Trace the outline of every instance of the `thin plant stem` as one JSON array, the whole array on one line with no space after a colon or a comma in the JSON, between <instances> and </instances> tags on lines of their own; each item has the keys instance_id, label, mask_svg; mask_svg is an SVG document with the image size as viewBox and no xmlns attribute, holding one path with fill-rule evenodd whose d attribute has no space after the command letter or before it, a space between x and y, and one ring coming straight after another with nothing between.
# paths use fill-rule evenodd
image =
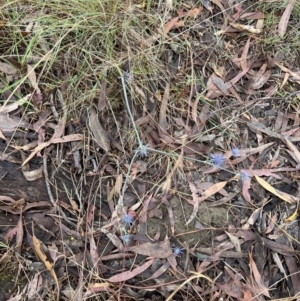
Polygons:
<instances>
[{"instance_id":1,"label":"thin plant stem","mask_svg":"<svg viewBox=\"0 0 300 301\"><path fill-rule=\"evenodd\" d=\"M127 110L136 134L139 146L139 147L143 146L143 144L139 136L139 134L136 126L135 123L132 112L131 111L128 100L127 95L125 83L124 76L120 77L122 85L123 91L124 96L127 109Z\"/></svg>"}]
</instances>

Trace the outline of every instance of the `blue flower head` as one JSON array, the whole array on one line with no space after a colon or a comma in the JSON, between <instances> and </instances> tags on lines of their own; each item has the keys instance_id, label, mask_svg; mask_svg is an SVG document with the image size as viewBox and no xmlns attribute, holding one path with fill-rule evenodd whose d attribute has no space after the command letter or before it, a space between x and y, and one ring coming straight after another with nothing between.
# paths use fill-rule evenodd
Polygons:
<instances>
[{"instance_id":1,"label":"blue flower head","mask_svg":"<svg viewBox=\"0 0 300 301\"><path fill-rule=\"evenodd\" d=\"M132 216L129 212L128 214L124 214L124 217L123 215L122 220L126 226L132 226L130 225L134 224L134 219L133 214Z\"/></svg>"},{"instance_id":2,"label":"blue flower head","mask_svg":"<svg viewBox=\"0 0 300 301\"><path fill-rule=\"evenodd\" d=\"M177 247L173 247L175 248L172 248L174 256L175 255L176 256L180 256L183 252L184 248Z\"/></svg>"},{"instance_id":3,"label":"blue flower head","mask_svg":"<svg viewBox=\"0 0 300 301\"><path fill-rule=\"evenodd\" d=\"M226 158L224 158L222 154L211 154L210 156L212 160L213 165L217 167L221 167L223 164L224 166L224 164L226 160Z\"/></svg>"},{"instance_id":4,"label":"blue flower head","mask_svg":"<svg viewBox=\"0 0 300 301\"><path fill-rule=\"evenodd\" d=\"M128 234L124 234L126 235L121 236L121 238L126 246L127 245L128 245L130 241L131 237L132 236Z\"/></svg>"},{"instance_id":5,"label":"blue flower head","mask_svg":"<svg viewBox=\"0 0 300 301\"><path fill-rule=\"evenodd\" d=\"M233 156L237 157L240 155L240 151L239 148L235 147L234 146L231 150Z\"/></svg>"},{"instance_id":6,"label":"blue flower head","mask_svg":"<svg viewBox=\"0 0 300 301\"><path fill-rule=\"evenodd\" d=\"M249 175L245 172L241 172L240 175L242 182L243 182L248 179L249 179Z\"/></svg>"}]
</instances>

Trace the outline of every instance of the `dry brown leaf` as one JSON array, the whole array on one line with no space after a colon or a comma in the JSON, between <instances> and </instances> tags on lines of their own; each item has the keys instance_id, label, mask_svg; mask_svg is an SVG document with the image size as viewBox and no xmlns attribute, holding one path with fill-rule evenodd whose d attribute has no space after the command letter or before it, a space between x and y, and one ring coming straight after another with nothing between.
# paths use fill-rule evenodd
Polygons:
<instances>
[{"instance_id":1,"label":"dry brown leaf","mask_svg":"<svg viewBox=\"0 0 300 301\"><path fill-rule=\"evenodd\" d=\"M124 253L124 247L121 241L117 235L111 233L107 230L102 227L102 228L99 230L107 236L110 240L118 249L120 253Z\"/></svg>"},{"instance_id":2,"label":"dry brown leaf","mask_svg":"<svg viewBox=\"0 0 300 301\"><path fill-rule=\"evenodd\" d=\"M294 72L280 64L276 62L274 62L280 69L281 67L281 70L288 73L293 77L294 77L294 81L295 80L298 82L300 82L300 75L295 72Z\"/></svg>"},{"instance_id":3,"label":"dry brown leaf","mask_svg":"<svg viewBox=\"0 0 300 301\"><path fill-rule=\"evenodd\" d=\"M246 25L238 23L231 23L233 24L229 24L233 27L238 30L243 31L247 31L251 33L258 34L259 34L263 31L260 29L258 29L253 26L249 25Z\"/></svg>"},{"instance_id":4,"label":"dry brown leaf","mask_svg":"<svg viewBox=\"0 0 300 301\"><path fill-rule=\"evenodd\" d=\"M274 127L274 131L277 132L281 129L283 122L283 121L285 118L285 114L279 109L277 112L277 116Z\"/></svg>"},{"instance_id":5,"label":"dry brown leaf","mask_svg":"<svg viewBox=\"0 0 300 301\"><path fill-rule=\"evenodd\" d=\"M296 208L292 215L291 214L288 218L284 219L284 222L289 223L294 221L298 215L298 204L300 203L298 203Z\"/></svg>"},{"instance_id":6,"label":"dry brown leaf","mask_svg":"<svg viewBox=\"0 0 300 301\"><path fill-rule=\"evenodd\" d=\"M183 149L184 155L193 155L198 153L205 154L207 154L206 155L210 153L212 148L206 145L200 143L196 143L190 142L183 146Z\"/></svg>"},{"instance_id":7,"label":"dry brown leaf","mask_svg":"<svg viewBox=\"0 0 300 301\"><path fill-rule=\"evenodd\" d=\"M177 263L176 256L174 253L170 255L167 259L169 263L174 270L177 270Z\"/></svg>"},{"instance_id":8,"label":"dry brown leaf","mask_svg":"<svg viewBox=\"0 0 300 301\"><path fill-rule=\"evenodd\" d=\"M143 206L143 208L140 213L139 217L139 221L143 223L146 223L147 221L147 215L148 209L150 202L152 199L152 194L151 194L144 203Z\"/></svg>"},{"instance_id":9,"label":"dry brown leaf","mask_svg":"<svg viewBox=\"0 0 300 301\"><path fill-rule=\"evenodd\" d=\"M135 178L135 176L139 173L143 173L147 171L147 164L146 162L141 160L138 160L132 164L131 173L131 177L134 178Z\"/></svg>"},{"instance_id":10,"label":"dry brown leaf","mask_svg":"<svg viewBox=\"0 0 300 301\"><path fill-rule=\"evenodd\" d=\"M258 89L260 88L267 82L271 75L271 70L269 70L267 71L263 74L255 79L256 80L254 84L253 85L253 89Z\"/></svg>"},{"instance_id":11,"label":"dry brown leaf","mask_svg":"<svg viewBox=\"0 0 300 301\"><path fill-rule=\"evenodd\" d=\"M240 18L238 19L244 20L242 19L249 20L262 19L266 18L266 15L262 12L248 12L250 13L245 13L241 14Z\"/></svg>"},{"instance_id":12,"label":"dry brown leaf","mask_svg":"<svg viewBox=\"0 0 300 301\"><path fill-rule=\"evenodd\" d=\"M65 129L67 118L67 114L64 114L58 125L56 127L53 135L51 139L58 138L59 138L64 135ZM44 143L44 140L43 141Z\"/></svg>"},{"instance_id":13,"label":"dry brown leaf","mask_svg":"<svg viewBox=\"0 0 300 301\"><path fill-rule=\"evenodd\" d=\"M9 241L13 239L14 235L16 235L18 230L18 227L17 226L15 227L10 230L5 234L4 239L7 241ZM2 209L1 206L0 208Z\"/></svg>"},{"instance_id":14,"label":"dry brown leaf","mask_svg":"<svg viewBox=\"0 0 300 301\"><path fill-rule=\"evenodd\" d=\"M179 17L176 17L174 18L170 21L164 25L164 31L166 35L174 26L175 26L179 19Z\"/></svg>"},{"instance_id":15,"label":"dry brown leaf","mask_svg":"<svg viewBox=\"0 0 300 301\"><path fill-rule=\"evenodd\" d=\"M226 85L222 79L215 74L213 73L211 76L211 78L213 82L224 95L227 95L228 93L228 91Z\"/></svg>"},{"instance_id":16,"label":"dry brown leaf","mask_svg":"<svg viewBox=\"0 0 300 301\"><path fill-rule=\"evenodd\" d=\"M156 258L166 258L170 256L173 253L170 244L169 240L165 241L163 241L155 243L149 242L144 243L136 246L126 248L130 251L132 251L138 254L144 255Z\"/></svg>"},{"instance_id":17,"label":"dry brown leaf","mask_svg":"<svg viewBox=\"0 0 300 301\"><path fill-rule=\"evenodd\" d=\"M170 263L169 262L165 262L159 269L157 269L153 275L148 278L151 279L157 279L159 277L165 272L169 269L170 265Z\"/></svg>"},{"instance_id":18,"label":"dry brown leaf","mask_svg":"<svg viewBox=\"0 0 300 301\"><path fill-rule=\"evenodd\" d=\"M26 293L26 298L27 296L28 300L35 300L35 298L42 288L43 286L43 278L41 274L40 273L36 273L32 280L29 281Z\"/></svg>"},{"instance_id":19,"label":"dry brown leaf","mask_svg":"<svg viewBox=\"0 0 300 301\"><path fill-rule=\"evenodd\" d=\"M252 273L254 277L255 281L257 284L260 290L260 293L264 294L265 296L270 298L269 291L268 293L268 289L265 285L263 280L261 276L253 259L251 254L249 254L249 261L250 261L249 265Z\"/></svg>"},{"instance_id":20,"label":"dry brown leaf","mask_svg":"<svg viewBox=\"0 0 300 301\"><path fill-rule=\"evenodd\" d=\"M0 62L0 71L6 74L10 75L14 75L17 71L17 70L13 65L2 62Z\"/></svg>"},{"instance_id":21,"label":"dry brown leaf","mask_svg":"<svg viewBox=\"0 0 300 301\"><path fill-rule=\"evenodd\" d=\"M284 259L289 271L289 274L291 277L292 282L295 296L299 294L300 292L300 279L299 270L297 266L298 260L296 261L295 257L293 256L285 256Z\"/></svg>"},{"instance_id":22,"label":"dry brown leaf","mask_svg":"<svg viewBox=\"0 0 300 301\"><path fill-rule=\"evenodd\" d=\"M49 254L54 263L56 262L59 257L58 256L58 249L54 242L53 241L51 246L50 244L48 248Z\"/></svg>"},{"instance_id":23,"label":"dry brown leaf","mask_svg":"<svg viewBox=\"0 0 300 301\"><path fill-rule=\"evenodd\" d=\"M256 29L261 30L263 30L264 26L264 24L265 20L263 19L258 19L256 23Z\"/></svg>"},{"instance_id":24,"label":"dry brown leaf","mask_svg":"<svg viewBox=\"0 0 300 301\"><path fill-rule=\"evenodd\" d=\"M240 170L246 172L248 176L252 177L252 174L260 177L262 176L273 177L277 179L281 179L281 176L278 175L274 172L278 172L283 171L281 168L273 169L267 169L263 168L265 169L257 169L253 170L247 169ZM289 171L287 170L286 170L284 171Z\"/></svg>"},{"instance_id":25,"label":"dry brown leaf","mask_svg":"<svg viewBox=\"0 0 300 301\"><path fill-rule=\"evenodd\" d=\"M187 13L187 16L195 18L199 16L203 10L203 7L198 7L200 8L195 8L191 10Z\"/></svg>"},{"instance_id":26,"label":"dry brown leaf","mask_svg":"<svg viewBox=\"0 0 300 301\"><path fill-rule=\"evenodd\" d=\"M277 252L272 252L272 255L273 259L280 271L284 276L284 277L288 277L287 276L284 266L283 268L283 262L281 258L279 256Z\"/></svg>"},{"instance_id":27,"label":"dry brown leaf","mask_svg":"<svg viewBox=\"0 0 300 301\"><path fill-rule=\"evenodd\" d=\"M248 53L249 51L251 38L248 38L248 39L243 50L242 54L240 58L240 61L241 69L244 70L247 68L248 64L247 60L248 58ZM249 72L251 74L252 74L250 70Z\"/></svg>"},{"instance_id":28,"label":"dry brown leaf","mask_svg":"<svg viewBox=\"0 0 300 301\"><path fill-rule=\"evenodd\" d=\"M42 94L40 88L38 87L36 75L35 71L33 67L29 65L27 65L27 75L30 82L33 88L36 92L38 99L38 101L41 101L42 99Z\"/></svg>"},{"instance_id":29,"label":"dry brown leaf","mask_svg":"<svg viewBox=\"0 0 300 301\"><path fill-rule=\"evenodd\" d=\"M201 0L202 5L209 11L212 13L213 8L209 0Z\"/></svg>"},{"instance_id":30,"label":"dry brown leaf","mask_svg":"<svg viewBox=\"0 0 300 301\"><path fill-rule=\"evenodd\" d=\"M280 86L280 90L282 90L284 86L285 86L289 79L290 75L290 74L286 72L285 74L284 72L284 77Z\"/></svg>"},{"instance_id":31,"label":"dry brown leaf","mask_svg":"<svg viewBox=\"0 0 300 301\"><path fill-rule=\"evenodd\" d=\"M143 272L150 267L153 263L155 259L150 259L150 260L139 266L131 271L127 271L113 276L106 280L113 283L122 282L126 281L134 277Z\"/></svg>"},{"instance_id":32,"label":"dry brown leaf","mask_svg":"<svg viewBox=\"0 0 300 301\"><path fill-rule=\"evenodd\" d=\"M248 230L249 229L249 225L254 225L254 224L257 220L260 215L261 215L262 209L263 208L257 208L257 209L253 211L251 215L247 221L247 222L243 227L244 230Z\"/></svg>"},{"instance_id":33,"label":"dry brown leaf","mask_svg":"<svg viewBox=\"0 0 300 301\"><path fill-rule=\"evenodd\" d=\"M49 201L38 201L40 202L27 203L23 210L25 212L27 210L32 209L30 208L43 207L48 207L46 208L50 207L50 205Z\"/></svg>"},{"instance_id":34,"label":"dry brown leaf","mask_svg":"<svg viewBox=\"0 0 300 301\"><path fill-rule=\"evenodd\" d=\"M193 203L193 211L189 219L186 223L185 225L187 225L193 221L197 214L198 213L199 205L197 190L196 186L193 183L189 182L190 189L192 193Z\"/></svg>"},{"instance_id":35,"label":"dry brown leaf","mask_svg":"<svg viewBox=\"0 0 300 301\"><path fill-rule=\"evenodd\" d=\"M117 176L114 188L114 192L116 195L120 195L121 190L123 181L123 175L121 174L118 176Z\"/></svg>"},{"instance_id":36,"label":"dry brown leaf","mask_svg":"<svg viewBox=\"0 0 300 301\"><path fill-rule=\"evenodd\" d=\"M0 129L4 131L12 131L18 127L19 123L8 117L4 115L0 115Z\"/></svg>"},{"instance_id":37,"label":"dry brown leaf","mask_svg":"<svg viewBox=\"0 0 300 301\"><path fill-rule=\"evenodd\" d=\"M283 255L292 256L298 255L299 251L298 250L294 250L290 248L290 247L283 244L277 243L276 242L269 239L262 237L263 241L266 247L270 248L270 249Z\"/></svg>"},{"instance_id":38,"label":"dry brown leaf","mask_svg":"<svg viewBox=\"0 0 300 301\"><path fill-rule=\"evenodd\" d=\"M195 17L199 16L203 9L202 7L198 8L195 8L187 12L185 12L181 9L178 9L177 12L179 16L180 17L189 16L187 17L197 18Z\"/></svg>"},{"instance_id":39,"label":"dry brown leaf","mask_svg":"<svg viewBox=\"0 0 300 301\"><path fill-rule=\"evenodd\" d=\"M196 124L197 126L199 122L198 121L198 106L199 100L198 96L192 105L191 104L192 110L192 114L191 112L192 119ZM177 122L177 124L181 122L180 118L176 118ZM185 125L183 122L183 126L185 127Z\"/></svg>"},{"instance_id":40,"label":"dry brown leaf","mask_svg":"<svg viewBox=\"0 0 300 301\"><path fill-rule=\"evenodd\" d=\"M258 183L267 190L275 195L281 199L289 203L295 203L297 198L290 195L286 193L280 191L271 186L270 184L258 176L256 175L254 175Z\"/></svg>"},{"instance_id":41,"label":"dry brown leaf","mask_svg":"<svg viewBox=\"0 0 300 301\"><path fill-rule=\"evenodd\" d=\"M94 216L96 208L96 206L92 204L91 205L90 203L89 208L86 219L88 224L90 225L93 220L94 220Z\"/></svg>"},{"instance_id":42,"label":"dry brown leaf","mask_svg":"<svg viewBox=\"0 0 300 301\"><path fill-rule=\"evenodd\" d=\"M106 89L107 83L106 79L107 73L107 69L109 68L104 68L103 73L103 77L104 77L101 84L100 85L100 93L97 107L99 112L100 112L105 108L107 100L107 93Z\"/></svg>"},{"instance_id":43,"label":"dry brown leaf","mask_svg":"<svg viewBox=\"0 0 300 301\"><path fill-rule=\"evenodd\" d=\"M211 78L210 77L207 83L207 87L208 91L206 95L207 98L214 98L222 95L222 93L213 82ZM225 83L225 87L228 89L229 89L235 85L249 70L251 67L251 65L250 65L244 70L243 70L232 79L229 82Z\"/></svg>"},{"instance_id":44,"label":"dry brown leaf","mask_svg":"<svg viewBox=\"0 0 300 301\"><path fill-rule=\"evenodd\" d=\"M3 134L1 130L0 131L0 138L4 140L8 140L7 139ZM0 155L0 159L1 161L1 157Z\"/></svg>"},{"instance_id":45,"label":"dry brown leaf","mask_svg":"<svg viewBox=\"0 0 300 301\"><path fill-rule=\"evenodd\" d=\"M266 230L265 229L265 234L269 234L270 233L274 230L277 220L277 213L275 213L272 217L270 221Z\"/></svg>"},{"instance_id":46,"label":"dry brown leaf","mask_svg":"<svg viewBox=\"0 0 300 301\"><path fill-rule=\"evenodd\" d=\"M210 105L208 104L204 104L201 111L199 116L199 120L203 126L204 126L209 118L210 112Z\"/></svg>"},{"instance_id":47,"label":"dry brown leaf","mask_svg":"<svg viewBox=\"0 0 300 301\"><path fill-rule=\"evenodd\" d=\"M21 253L23 242L24 231L23 228L23 223L22 208L21 210L20 217L16 227L17 228L16 239L16 251L20 256L21 254Z\"/></svg>"},{"instance_id":48,"label":"dry brown leaf","mask_svg":"<svg viewBox=\"0 0 300 301\"><path fill-rule=\"evenodd\" d=\"M29 156L23 163L22 166L23 166L29 162L35 155L46 147L52 144L69 142L74 141L83 140L83 135L81 134L70 134L72 135L68 135L61 138L54 138L47 142L45 142L37 146Z\"/></svg>"},{"instance_id":49,"label":"dry brown leaf","mask_svg":"<svg viewBox=\"0 0 300 301\"><path fill-rule=\"evenodd\" d=\"M89 126L96 142L99 146L107 152L110 150L110 142L107 131L103 128L99 121L98 115L95 109L93 108L92 107L89 111Z\"/></svg>"},{"instance_id":50,"label":"dry brown leaf","mask_svg":"<svg viewBox=\"0 0 300 301\"><path fill-rule=\"evenodd\" d=\"M243 181L242 194L246 201L250 203L251 201L251 197L249 193L249 191L251 184L251 180L250 176L248 177ZM248 176L248 173L247 174Z\"/></svg>"},{"instance_id":51,"label":"dry brown leaf","mask_svg":"<svg viewBox=\"0 0 300 301\"><path fill-rule=\"evenodd\" d=\"M223 30L225 33L228 28L228 20L229 18L227 13L227 9L225 9L225 8L221 2L223 1L220 0L209 0L213 3L217 6L218 6L223 15L223 21L224 19L221 30Z\"/></svg>"},{"instance_id":52,"label":"dry brown leaf","mask_svg":"<svg viewBox=\"0 0 300 301\"><path fill-rule=\"evenodd\" d=\"M271 74L271 70L267 70L266 72L267 65L266 63L262 65L260 69L249 81L246 86L246 89L251 90L255 90L261 88L267 81L270 78Z\"/></svg>"},{"instance_id":53,"label":"dry brown leaf","mask_svg":"<svg viewBox=\"0 0 300 301\"><path fill-rule=\"evenodd\" d=\"M173 210L171 205L169 201L164 197L162 199L162 203L166 205L167 210L169 218L171 228L171 232L173 236L174 235L175 229L175 220Z\"/></svg>"},{"instance_id":54,"label":"dry brown leaf","mask_svg":"<svg viewBox=\"0 0 300 301\"><path fill-rule=\"evenodd\" d=\"M161 104L160 108L159 119L159 124L162 129L166 131L168 126L167 120L166 117L167 109L169 98L170 88L170 84L168 83L166 83L164 94Z\"/></svg>"},{"instance_id":55,"label":"dry brown leaf","mask_svg":"<svg viewBox=\"0 0 300 301\"><path fill-rule=\"evenodd\" d=\"M26 199L22 198L16 201L10 197L6 196L4 196L0 195L0 201L13 207L15 207L25 204L25 200Z\"/></svg>"},{"instance_id":56,"label":"dry brown leaf","mask_svg":"<svg viewBox=\"0 0 300 301\"><path fill-rule=\"evenodd\" d=\"M258 301L258 299L252 296L251 291L250 293L249 288L243 287L241 289L243 294L243 298L237 298L238 301L250 301L248 300Z\"/></svg>"},{"instance_id":57,"label":"dry brown leaf","mask_svg":"<svg viewBox=\"0 0 300 301\"><path fill-rule=\"evenodd\" d=\"M95 242L94 237L92 233L92 231L89 227L89 234L90 232L89 238L90 250L91 260L93 264L93 267L96 268L98 264L99 260L99 255L97 250L97 246Z\"/></svg>"},{"instance_id":58,"label":"dry brown leaf","mask_svg":"<svg viewBox=\"0 0 300 301\"><path fill-rule=\"evenodd\" d=\"M203 201L204 200L218 192L227 184L227 181L223 181L213 185L209 188L203 192L202 196L199 198L199 202Z\"/></svg>"},{"instance_id":59,"label":"dry brown leaf","mask_svg":"<svg viewBox=\"0 0 300 301\"><path fill-rule=\"evenodd\" d=\"M285 34L287 29L289 19L293 9L295 2L295 0L290 0L290 1L287 6L282 16L278 25L278 33L282 38Z\"/></svg>"},{"instance_id":60,"label":"dry brown leaf","mask_svg":"<svg viewBox=\"0 0 300 301\"><path fill-rule=\"evenodd\" d=\"M36 238L34 234L33 233L32 239L34 251L39 259L40 259L45 266L51 274L55 281L57 286L58 291L59 293L59 284L54 268L53 264L49 262L45 253L43 252L42 247L40 241Z\"/></svg>"},{"instance_id":61,"label":"dry brown leaf","mask_svg":"<svg viewBox=\"0 0 300 301\"><path fill-rule=\"evenodd\" d=\"M27 181L34 181L38 179L43 177L43 166L40 167L40 168L30 171L23 171L22 169L22 172Z\"/></svg>"},{"instance_id":62,"label":"dry brown leaf","mask_svg":"<svg viewBox=\"0 0 300 301\"><path fill-rule=\"evenodd\" d=\"M242 252L241 249L241 244L238 238L232 234L228 233L230 232L225 231L225 233L226 233L233 244L237 252L241 253Z\"/></svg>"},{"instance_id":63,"label":"dry brown leaf","mask_svg":"<svg viewBox=\"0 0 300 301\"><path fill-rule=\"evenodd\" d=\"M297 163L299 164L300 162L300 153L297 147L286 137L284 137L284 141L288 147L292 152L294 156L292 157L296 158Z\"/></svg>"},{"instance_id":64,"label":"dry brown leaf","mask_svg":"<svg viewBox=\"0 0 300 301\"><path fill-rule=\"evenodd\" d=\"M96 293L106 291L104 292L108 292L111 286L111 284L106 282L102 282L100 283L90 283L88 284L88 288L85 292L83 296L84 297L80 299L80 301L83 300L87 299L87 297L88 297L95 294ZM73 298L69 298L69 300L73 300Z\"/></svg>"}]
</instances>

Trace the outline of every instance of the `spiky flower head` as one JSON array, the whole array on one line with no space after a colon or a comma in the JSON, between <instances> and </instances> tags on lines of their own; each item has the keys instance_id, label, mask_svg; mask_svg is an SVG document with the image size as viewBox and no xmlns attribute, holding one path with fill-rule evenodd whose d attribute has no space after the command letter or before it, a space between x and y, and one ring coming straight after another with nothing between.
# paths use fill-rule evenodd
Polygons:
<instances>
[{"instance_id":1,"label":"spiky flower head","mask_svg":"<svg viewBox=\"0 0 300 301\"><path fill-rule=\"evenodd\" d=\"M210 156L212 160L213 165L217 167L219 167L223 166L226 160L225 156L224 158L222 154L211 154Z\"/></svg>"},{"instance_id":2,"label":"spiky flower head","mask_svg":"<svg viewBox=\"0 0 300 301\"><path fill-rule=\"evenodd\" d=\"M173 248L172 251L173 249L173 253L175 256L179 256L182 255L184 248L181 248L176 246L176 247Z\"/></svg>"},{"instance_id":3,"label":"spiky flower head","mask_svg":"<svg viewBox=\"0 0 300 301\"><path fill-rule=\"evenodd\" d=\"M232 154L234 157L238 157L240 155L240 151L239 148L235 147L234 146L231 150Z\"/></svg>"}]
</instances>

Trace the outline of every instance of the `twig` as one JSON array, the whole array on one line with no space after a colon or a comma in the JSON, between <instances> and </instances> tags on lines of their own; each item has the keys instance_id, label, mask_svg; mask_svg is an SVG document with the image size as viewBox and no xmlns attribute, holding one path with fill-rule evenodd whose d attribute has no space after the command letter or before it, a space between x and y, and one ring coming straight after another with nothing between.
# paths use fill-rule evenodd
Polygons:
<instances>
[{"instance_id":1,"label":"twig","mask_svg":"<svg viewBox=\"0 0 300 301\"><path fill-rule=\"evenodd\" d=\"M49 179L47 167L47 157L46 150L43 156L44 172L46 186L50 201L53 206L59 213L62 217L64 221L75 228L77 228L76 224L75 224L68 219L66 215L62 210L57 204L54 200L49 183Z\"/></svg>"}]
</instances>

